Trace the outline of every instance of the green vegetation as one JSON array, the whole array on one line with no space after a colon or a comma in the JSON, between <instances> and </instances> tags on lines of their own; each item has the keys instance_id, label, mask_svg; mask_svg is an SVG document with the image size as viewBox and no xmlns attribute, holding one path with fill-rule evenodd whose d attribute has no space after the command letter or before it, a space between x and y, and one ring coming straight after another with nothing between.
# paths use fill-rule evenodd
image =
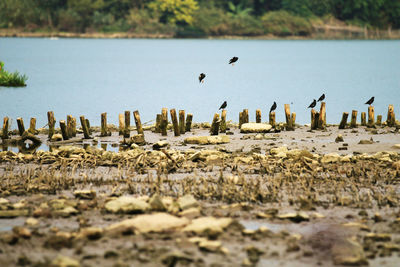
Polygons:
<instances>
[{"instance_id":1,"label":"green vegetation","mask_svg":"<svg viewBox=\"0 0 400 267\"><path fill-rule=\"evenodd\" d=\"M341 27L355 26L373 32L377 30L395 30L400 28L400 0L233 0L227 1L213 0L64 0L1 0L0 5L0 29L24 32L71 32L75 33L114 32L124 32L134 34L147 34L152 35L163 34L169 36L189 37L222 36L226 35L249 36L270 35L282 37L287 36L311 36L322 23L333 23L336 28Z\"/></svg>"},{"instance_id":2,"label":"green vegetation","mask_svg":"<svg viewBox=\"0 0 400 267\"><path fill-rule=\"evenodd\" d=\"M9 73L8 71L4 70L4 62L1 62L0 60L0 86L9 87L21 87L26 86L27 75L20 75L18 71L17 71L13 73Z\"/></svg>"}]
</instances>

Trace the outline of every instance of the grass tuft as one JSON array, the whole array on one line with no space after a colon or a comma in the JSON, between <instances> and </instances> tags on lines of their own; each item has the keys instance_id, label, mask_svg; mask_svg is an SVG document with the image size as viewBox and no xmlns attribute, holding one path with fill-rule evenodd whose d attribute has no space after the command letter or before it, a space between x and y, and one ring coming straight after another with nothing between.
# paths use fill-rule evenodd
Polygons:
<instances>
[{"instance_id":1,"label":"grass tuft","mask_svg":"<svg viewBox=\"0 0 400 267\"><path fill-rule=\"evenodd\" d=\"M7 72L9 71L4 70L4 63L0 61L0 86L9 87L22 87L26 86L26 81L28 78L25 74L22 75L17 71L13 73Z\"/></svg>"}]
</instances>

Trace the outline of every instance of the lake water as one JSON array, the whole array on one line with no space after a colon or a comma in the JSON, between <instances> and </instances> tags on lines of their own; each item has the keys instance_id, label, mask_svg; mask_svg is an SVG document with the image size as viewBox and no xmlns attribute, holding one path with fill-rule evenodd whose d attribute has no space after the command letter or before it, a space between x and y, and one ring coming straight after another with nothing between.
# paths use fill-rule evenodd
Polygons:
<instances>
[{"instance_id":1,"label":"lake water","mask_svg":"<svg viewBox=\"0 0 400 267\"><path fill-rule=\"evenodd\" d=\"M255 121L255 109L262 109L263 120L267 120L267 113L274 100L278 103L277 120L284 121L283 103L291 104L291 110L297 113L297 123L309 123L310 112L307 108L314 98L318 98L322 93L326 93L327 123L339 123L342 112L352 110L367 111L365 103L371 96L375 96L375 113L386 115L388 104L395 104L395 111L400 111L400 41L306 41L272 40L185 40L111 39L70 39L0 38L0 59L6 63L6 69L10 71L18 70L29 77L26 88L0 88L0 117L8 116L13 119L12 127L16 128L15 118L22 116L27 126L31 116L37 117L37 128L47 124L47 111L53 110L57 120L65 119L67 114L75 116L85 115L93 125L100 125L100 113L108 112L108 122L118 124L118 114L126 110L139 110L143 122L153 120L162 107L183 109L194 114L194 122L210 121L224 100L228 102L227 115L229 120L238 121L238 112L248 107L251 121ZM240 59L234 66L228 65L228 59L236 55ZM206 73L205 83L199 84L198 75L202 72Z\"/></svg>"}]
</instances>

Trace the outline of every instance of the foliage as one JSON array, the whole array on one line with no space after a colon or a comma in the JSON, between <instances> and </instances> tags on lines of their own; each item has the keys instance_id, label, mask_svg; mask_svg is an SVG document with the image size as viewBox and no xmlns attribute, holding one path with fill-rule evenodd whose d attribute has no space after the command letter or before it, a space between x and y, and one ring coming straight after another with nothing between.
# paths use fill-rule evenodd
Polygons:
<instances>
[{"instance_id":1,"label":"foliage","mask_svg":"<svg viewBox=\"0 0 400 267\"><path fill-rule=\"evenodd\" d=\"M288 36L292 35L305 36L310 35L312 30L312 24L304 18L297 16L293 15L286 11L273 11L265 14L261 19L264 26L267 32L279 36Z\"/></svg>"},{"instance_id":2,"label":"foliage","mask_svg":"<svg viewBox=\"0 0 400 267\"><path fill-rule=\"evenodd\" d=\"M193 21L193 15L194 11L198 9L198 3L194 0L156 0L148 5L151 9L161 14L160 21L164 23L176 24L178 23L191 25Z\"/></svg>"},{"instance_id":3,"label":"foliage","mask_svg":"<svg viewBox=\"0 0 400 267\"><path fill-rule=\"evenodd\" d=\"M18 71L17 71L13 73L9 73L8 71L4 70L4 62L1 62L0 60L0 68L1 66L0 73L0 86L9 87L19 87L26 86L27 75L20 75Z\"/></svg>"}]
</instances>

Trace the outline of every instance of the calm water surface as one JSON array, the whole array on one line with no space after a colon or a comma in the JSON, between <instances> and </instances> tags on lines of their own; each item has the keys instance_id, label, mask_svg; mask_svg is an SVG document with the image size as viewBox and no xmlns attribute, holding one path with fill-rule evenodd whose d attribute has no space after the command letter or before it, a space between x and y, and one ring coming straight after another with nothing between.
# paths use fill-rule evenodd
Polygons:
<instances>
[{"instance_id":1,"label":"calm water surface","mask_svg":"<svg viewBox=\"0 0 400 267\"><path fill-rule=\"evenodd\" d=\"M248 107L251 120L255 120L255 109L262 108L263 120L267 120L267 113L274 100L278 103L277 120L284 121L283 103L291 103L291 109L297 113L297 122L309 124L310 112L307 108L313 98L318 98L322 93L326 94L328 123L339 123L342 112L352 110L367 111L365 103L372 95L376 97L374 105L376 114L386 114L388 104L395 104L395 111L400 111L400 41L288 41L246 40L166 40L124 39L58 39L0 38L0 59L6 63L6 69L11 71L18 70L30 77L25 88L0 88L0 117L8 116L13 119L12 127L16 128L15 118L22 117L27 125L31 116L37 116L37 128L47 124L47 111L53 110L57 120L65 119L67 114L75 116L85 115L93 125L100 125L100 114L107 111L109 123L118 123L118 114L126 110L139 110L143 122L153 120L162 107L183 109L194 114L194 121L211 121L213 115L224 100L228 100L228 118L237 121L239 111ZM235 66L228 65L228 59L236 55L240 58ZM207 76L204 84L199 84L198 76L203 71Z\"/></svg>"}]
</instances>

